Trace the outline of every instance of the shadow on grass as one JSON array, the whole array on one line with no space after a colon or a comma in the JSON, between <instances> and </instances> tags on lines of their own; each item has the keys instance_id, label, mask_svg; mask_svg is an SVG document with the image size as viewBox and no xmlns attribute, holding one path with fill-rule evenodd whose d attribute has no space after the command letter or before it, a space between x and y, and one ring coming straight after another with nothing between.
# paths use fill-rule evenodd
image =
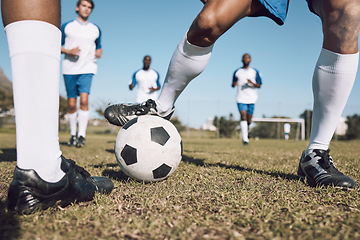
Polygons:
<instances>
[{"instance_id":1,"label":"shadow on grass","mask_svg":"<svg viewBox=\"0 0 360 240\"><path fill-rule=\"evenodd\" d=\"M64 146L68 146L67 143L68 142L59 142L59 145Z\"/></svg>"},{"instance_id":2,"label":"shadow on grass","mask_svg":"<svg viewBox=\"0 0 360 240\"><path fill-rule=\"evenodd\" d=\"M298 176L293 174L284 173L279 171L272 171L260 170L251 168L247 168L236 165L229 165L221 163L205 163L205 159L196 159L192 157L184 156L182 157L182 161L186 163L192 164L197 166L210 167L219 167L227 169L234 169L239 171L243 171L254 172L260 174L264 174L277 178L279 177L286 180L298 180L302 179Z\"/></svg>"},{"instance_id":3,"label":"shadow on grass","mask_svg":"<svg viewBox=\"0 0 360 240\"><path fill-rule=\"evenodd\" d=\"M128 181L129 179L129 178L120 168L118 164L114 163L109 163L107 164L101 164L93 165L94 168L105 168L102 172L102 176L105 176L111 178L112 180L119 181ZM111 169L113 168L118 168L116 169Z\"/></svg>"},{"instance_id":4,"label":"shadow on grass","mask_svg":"<svg viewBox=\"0 0 360 240\"><path fill-rule=\"evenodd\" d=\"M130 178L124 172L120 170L107 169L102 172L103 176L106 176L113 180L118 181L125 182L129 180Z\"/></svg>"},{"instance_id":5,"label":"shadow on grass","mask_svg":"<svg viewBox=\"0 0 360 240\"><path fill-rule=\"evenodd\" d=\"M0 149L0 152L3 152L1 153L0 154L0 162L15 162L17 158L16 148L3 148L5 149Z\"/></svg>"},{"instance_id":6,"label":"shadow on grass","mask_svg":"<svg viewBox=\"0 0 360 240\"><path fill-rule=\"evenodd\" d=\"M0 188L0 239L18 239L20 236L19 229L20 231L19 217L18 215L13 213L6 210L6 202L5 200L7 195L8 187L1 183Z\"/></svg>"},{"instance_id":7,"label":"shadow on grass","mask_svg":"<svg viewBox=\"0 0 360 240\"><path fill-rule=\"evenodd\" d=\"M107 149L104 151L111 153L111 154L115 154L115 150L113 149Z\"/></svg>"}]
</instances>

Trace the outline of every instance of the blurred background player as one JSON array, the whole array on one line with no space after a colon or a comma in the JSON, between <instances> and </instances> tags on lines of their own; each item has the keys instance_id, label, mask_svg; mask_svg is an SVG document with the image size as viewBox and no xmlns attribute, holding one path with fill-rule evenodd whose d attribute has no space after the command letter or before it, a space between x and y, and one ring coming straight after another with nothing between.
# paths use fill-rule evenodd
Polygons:
<instances>
[{"instance_id":1,"label":"blurred background player","mask_svg":"<svg viewBox=\"0 0 360 240\"><path fill-rule=\"evenodd\" d=\"M283 127L284 127L284 134L285 140L288 140L289 139L289 135L290 133L291 127L290 123L285 123Z\"/></svg>"},{"instance_id":2,"label":"blurred background player","mask_svg":"<svg viewBox=\"0 0 360 240\"><path fill-rule=\"evenodd\" d=\"M159 80L159 73L155 70L151 68L150 69L151 61L151 57L147 54L143 59L143 68L138 70L134 73L131 81L129 84L129 89L132 90L136 85L137 87L136 103L141 103L149 99L153 99L153 100L157 99L158 95L156 91L158 91L159 90L161 86Z\"/></svg>"},{"instance_id":3,"label":"blurred background player","mask_svg":"<svg viewBox=\"0 0 360 240\"><path fill-rule=\"evenodd\" d=\"M308 147L302 154L298 169L298 175L307 180L311 186L325 186L332 185L342 188L351 188L355 186L355 181L337 170L329 153L329 145L354 83L357 71L359 57L358 48L358 38L360 23L360 0L307 0L310 11L320 17L322 25L323 37L323 43L313 76L313 86L314 102L311 134ZM132 105L118 104L110 106L105 110L104 114L108 121L116 125L122 125L129 119L137 115L152 114L167 118L174 112L174 104L178 97L192 79L198 76L208 64L215 41L242 18L250 16L267 16L280 25L284 23L287 13L289 0L244 0L240 1L224 0L201 0L205 5L193 22L188 31L178 45L172 57L160 96L155 102L146 102L139 105Z\"/></svg>"},{"instance_id":4,"label":"blurred background player","mask_svg":"<svg viewBox=\"0 0 360 240\"><path fill-rule=\"evenodd\" d=\"M88 19L94 8L94 2L91 0L79 0L76 5L76 12L79 16L75 20L65 23L61 26L62 38L61 45L62 43L61 52L65 54L62 66L68 101L68 115L71 136L68 143L69 146L83 147L85 144L86 131L89 117L89 97L92 80L97 71L96 59L101 57L102 53L101 38L101 32L98 26L88 21ZM80 108L77 114L77 97L80 96ZM77 120L79 125L77 130Z\"/></svg>"},{"instance_id":5,"label":"blurred background player","mask_svg":"<svg viewBox=\"0 0 360 240\"><path fill-rule=\"evenodd\" d=\"M242 56L243 67L237 69L233 74L232 87L237 87L237 91L236 98L237 104L241 119L240 122L241 133L244 145L247 145L249 142L249 127L252 121L252 117L254 112L254 108L258 97L257 88L260 88L262 83L262 79L259 71L251 67L250 68L251 56L247 53Z\"/></svg>"},{"instance_id":6,"label":"blurred background player","mask_svg":"<svg viewBox=\"0 0 360 240\"><path fill-rule=\"evenodd\" d=\"M76 165L74 161L64 158L60 150L58 132L59 108L59 89L61 33L60 29L60 0L1 0L2 18L8 42L12 73L16 128L17 165L14 171L13 180L10 185L7 202L9 210L28 214L40 209L44 209L57 205L65 206L73 202L87 201L92 199L96 192L110 193L113 188L113 184L110 179L103 177L92 177L82 168Z\"/></svg>"}]
</instances>

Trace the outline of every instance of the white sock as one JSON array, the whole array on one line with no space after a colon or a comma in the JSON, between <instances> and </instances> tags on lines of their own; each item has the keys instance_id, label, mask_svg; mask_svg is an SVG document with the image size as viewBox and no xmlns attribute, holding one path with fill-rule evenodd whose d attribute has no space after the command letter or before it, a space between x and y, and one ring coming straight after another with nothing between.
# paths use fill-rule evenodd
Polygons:
<instances>
[{"instance_id":1,"label":"white sock","mask_svg":"<svg viewBox=\"0 0 360 240\"><path fill-rule=\"evenodd\" d=\"M315 68L313 79L313 87L314 103L312 121L312 126L309 144L307 153L313 149L318 149L327 150L349 96L354 83L357 71L359 57L359 53L353 54L340 54L323 49L322 50Z\"/></svg>"},{"instance_id":2,"label":"white sock","mask_svg":"<svg viewBox=\"0 0 360 240\"><path fill-rule=\"evenodd\" d=\"M249 142L248 135L248 125L247 121L243 120L245 121L240 121L241 134L243 139L243 142Z\"/></svg>"},{"instance_id":3,"label":"white sock","mask_svg":"<svg viewBox=\"0 0 360 240\"><path fill-rule=\"evenodd\" d=\"M205 68L208 63L210 59L213 46L205 47L200 47L190 44L187 40L187 33L179 43L173 54L164 83L162 90L159 97L156 102L158 111L161 115L166 116L170 112L174 105L175 101L191 80L198 76Z\"/></svg>"},{"instance_id":4,"label":"white sock","mask_svg":"<svg viewBox=\"0 0 360 240\"><path fill-rule=\"evenodd\" d=\"M85 139L86 135L86 131L88 123L89 115L89 111L84 111L80 109L79 110L79 126L78 137L83 136Z\"/></svg>"},{"instance_id":5,"label":"white sock","mask_svg":"<svg viewBox=\"0 0 360 240\"><path fill-rule=\"evenodd\" d=\"M61 34L60 30L53 25L41 21L28 20L11 23L5 27L9 48L12 71L13 89L16 120L17 166L22 169L34 169L42 179L49 182L57 182L64 176L64 172L60 170L61 160L61 153L59 145L58 132L59 96L60 54L60 46Z\"/></svg>"},{"instance_id":6,"label":"white sock","mask_svg":"<svg viewBox=\"0 0 360 240\"><path fill-rule=\"evenodd\" d=\"M73 112L75 113L69 113L67 114L69 122L70 128L70 132L71 136L76 136L77 130L77 112Z\"/></svg>"}]
</instances>

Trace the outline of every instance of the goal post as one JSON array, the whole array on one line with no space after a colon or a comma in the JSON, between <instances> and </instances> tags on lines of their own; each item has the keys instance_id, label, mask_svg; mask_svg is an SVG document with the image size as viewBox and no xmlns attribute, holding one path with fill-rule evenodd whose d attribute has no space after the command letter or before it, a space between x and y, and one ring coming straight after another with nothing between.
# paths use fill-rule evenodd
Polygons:
<instances>
[{"instance_id":1,"label":"goal post","mask_svg":"<svg viewBox=\"0 0 360 240\"><path fill-rule=\"evenodd\" d=\"M303 119L295 119L277 118L252 118L252 121L255 122L276 122L281 123L281 122L285 123L287 122L289 123L293 122L298 123L297 132L297 138L295 139L298 139L298 133L300 128L301 140L305 140L305 120Z\"/></svg>"}]
</instances>

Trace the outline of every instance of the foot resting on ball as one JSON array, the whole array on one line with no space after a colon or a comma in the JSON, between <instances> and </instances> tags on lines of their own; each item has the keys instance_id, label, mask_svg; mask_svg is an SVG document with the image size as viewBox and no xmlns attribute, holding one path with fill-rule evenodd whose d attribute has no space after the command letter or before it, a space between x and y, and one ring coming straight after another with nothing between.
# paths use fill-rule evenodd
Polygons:
<instances>
[{"instance_id":1,"label":"foot resting on ball","mask_svg":"<svg viewBox=\"0 0 360 240\"><path fill-rule=\"evenodd\" d=\"M332 186L341 188L345 189L352 188L355 186L354 180L340 172L335 166L331 156L329 154L329 150L323 150L315 149L307 155L303 152L299 165L298 170L298 174L301 178L306 179L310 186L314 187L319 186Z\"/></svg>"},{"instance_id":2,"label":"foot resting on ball","mask_svg":"<svg viewBox=\"0 0 360 240\"><path fill-rule=\"evenodd\" d=\"M125 124L130 120L136 117L144 115L154 115L159 116L167 120L169 120L174 112L174 108L173 107L170 113L169 113L165 116L160 115L158 112L156 104L154 100L150 99L140 104L117 104L111 105L105 109L104 114L105 117L111 124L119 126L123 126Z\"/></svg>"},{"instance_id":3,"label":"foot resting on ball","mask_svg":"<svg viewBox=\"0 0 360 240\"><path fill-rule=\"evenodd\" d=\"M58 183L50 183L42 180L34 170L26 170L16 167L14 173L13 180L10 186L8 194L8 208L10 211L14 211L20 214L30 214L38 210L43 210L55 206L59 206L64 207L74 202L80 202L92 200L96 192L100 193L109 194L112 190L114 186L113 182L109 179L105 177L91 177L87 171L75 164L75 162L67 159L62 156L61 168L65 175Z\"/></svg>"}]
</instances>

